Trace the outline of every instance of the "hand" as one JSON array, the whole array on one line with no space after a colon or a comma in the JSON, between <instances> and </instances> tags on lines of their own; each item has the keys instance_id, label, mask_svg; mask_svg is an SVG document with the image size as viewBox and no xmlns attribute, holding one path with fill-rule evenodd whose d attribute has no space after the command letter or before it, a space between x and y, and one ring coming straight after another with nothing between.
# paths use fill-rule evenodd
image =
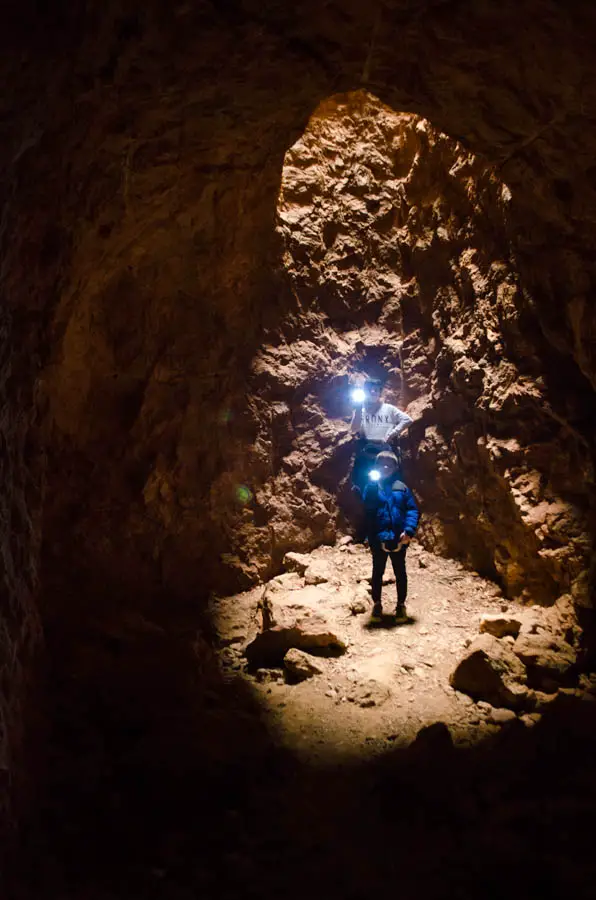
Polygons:
<instances>
[{"instance_id":1,"label":"hand","mask_svg":"<svg viewBox=\"0 0 596 900\"><path fill-rule=\"evenodd\" d=\"M404 532L401 533L399 541L400 545L402 545L406 546L410 543L411 539L409 535Z\"/></svg>"}]
</instances>

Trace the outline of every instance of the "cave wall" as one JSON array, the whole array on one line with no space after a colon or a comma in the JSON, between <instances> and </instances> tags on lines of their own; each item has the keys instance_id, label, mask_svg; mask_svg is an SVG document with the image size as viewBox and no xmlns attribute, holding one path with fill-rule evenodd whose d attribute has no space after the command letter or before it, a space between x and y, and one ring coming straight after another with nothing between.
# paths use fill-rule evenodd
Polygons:
<instances>
[{"instance_id":1,"label":"cave wall","mask_svg":"<svg viewBox=\"0 0 596 900\"><path fill-rule=\"evenodd\" d=\"M286 447L278 472L256 499L276 543L310 545L314 523L288 522L300 497L306 509L313 509L313 484L330 514L319 518L324 540L339 518L333 496L347 507L346 466L349 450L345 423L350 414L346 378L361 369L389 374L388 392L416 419L403 448L409 452L405 474L420 498L424 514L420 536L431 549L457 556L501 583L507 595L523 601L552 603L559 594L571 591L577 603L587 604L587 570L590 556L589 521L594 486L590 447L582 433L591 390L580 369L544 340L534 296L525 288L516 260L515 198L493 168L417 116L395 113L363 91L326 100L314 115L304 136L286 155L279 207L279 224L289 282L288 319L255 360L255 392L271 399L272 424L261 415L263 442ZM280 511L283 496L292 496L292 513Z\"/></svg>"},{"instance_id":2,"label":"cave wall","mask_svg":"<svg viewBox=\"0 0 596 900\"><path fill-rule=\"evenodd\" d=\"M246 383L265 328L272 334L291 302L275 271L274 217L283 157L323 98L364 85L394 109L414 111L497 165L515 200L517 266L525 289L535 302L540 332L568 363L575 361L592 386L596 381L591 302L596 201L593 179L595 88L592 72L596 12L590 3L576 3L572 15L558 3L527 0L507 9L485 2L468 6L400 0L375 8L368 3L229 3L91 2L76 8L65 0L47 9L33 0L9 1L2 9L0 188L2 207L1 292L11 324L4 337L7 460L12 476L0 484L3 508L27 509L5 530L4 555L12 559L16 539L21 547L17 577L6 579L1 613L12 638L6 688L8 759L20 756L26 675L42 644L33 596L38 566L39 516L44 498L43 596L39 602L54 666L63 658L66 678L74 646L90 661L82 686L107 680L92 651L99 633L120 641L129 608L163 623L166 641L179 603L193 605L213 587L225 590L265 573L268 539L238 498L237 487L265 484L269 450L258 442L259 412L247 411ZM574 427L589 441L588 415L581 391ZM255 543L256 566L238 553L238 531ZM326 495L318 494L321 520L329 521Z\"/></svg>"}]
</instances>

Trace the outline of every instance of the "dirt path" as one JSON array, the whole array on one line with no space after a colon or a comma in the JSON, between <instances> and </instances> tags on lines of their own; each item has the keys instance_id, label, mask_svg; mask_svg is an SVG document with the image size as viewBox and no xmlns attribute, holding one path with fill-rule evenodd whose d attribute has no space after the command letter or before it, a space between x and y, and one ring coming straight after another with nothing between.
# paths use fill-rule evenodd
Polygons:
<instances>
[{"instance_id":1,"label":"dirt path","mask_svg":"<svg viewBox=\"0 0 596 900\"><path fill-rule=\"evenodd\" d=\"M409 593L408 612L412 621L396 627L388 614L380 627L370 623L370 604L365 595L371 568L369 551L362 545L320 547L308 557L315 570L328 580L311 587L308 596L316 615L322 615L348 648L344 656L315 660L322 673L298 684L287 683L282 667L249 672L241 654L245 645L256 635L260 619L257 607L264 587L240 595L213 601L212 613L221 644L221 666L226 678L248 681L265 712L265 721L276 742L313 763L380 755L392 746L409 744L422 727L441 720L448 726L455 744L470 744L500 729L490 705L476 703L450 686L449 676L470 641L478 634L480 616L514 610L495 585L465 570L456 562L437 557L413 543L408 552ZM305 579L294 572L273 580L284 601L291 601L293 591L304 597ZM395 584L392 572L383 589L384 610L393 610L395 603ZM353 614L354 598L365 598L366 613ZM516 615L523 620L531 612L517 606Z\"/></svg>"}]
</instances>

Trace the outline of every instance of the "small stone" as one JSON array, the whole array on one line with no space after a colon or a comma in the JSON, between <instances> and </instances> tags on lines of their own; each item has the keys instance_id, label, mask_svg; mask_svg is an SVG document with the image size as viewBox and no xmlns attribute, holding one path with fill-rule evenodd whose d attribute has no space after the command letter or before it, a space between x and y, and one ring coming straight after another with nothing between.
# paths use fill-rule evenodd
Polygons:
<instances>
[{"instance_id":1,"label":"small stone","mask_svg":"<svg viewBox=\"0 0 596 900\"><path fill-rule=\"evenodd\" d=\"M428 567L427 564L421 556L418 561L418 564L420 568L426 568Z\"/></svg>"},{"instance_id":2,"label":"small stone","mask_svg":"<svg viewBox=\"0 0 596 900\"><path fill-rule=\"evenodd\" d=\"M498 638L502 638L509 634L515 637L519 634L521 626L521 621L510 616L498 615L483 615L480 621L480 625L479 629L481 633L488 633L493 635Z\"/></svg>"},{"instance_id":3,"label":"small stone","mask_svg":"<svg viewBox=\"0 0 596 900\"><path fill-rule=\"evenodd\" d=\"M516 719L516 715L512 710L504 708L496 708L490 713L489 720L494 724L503 725Z\"/></svg>"},{"instance_id":4,"label":"small stone","mask_svg":"<svg viewBox=\"0 0 596 900\"><path fill-rule=\"evenodd\" d=\"M423 635L427 635L429 632L429 631L426 627L422 626L419 630L419 634Z\"/></svg>"},{"instance_id":5,"label":"small stone","mask_svg":"<svg viewBox=\"0 0 596 900\"><path fill-rule=\"evenodd\" d=\"M529 728L534 727L540 720L542 716L538 713L528 713L520 716L520 720L525 726Z\"/></svg>"},{"instance_id":6,"label":"small stone","mask_svg":"<svg viewBox=\"0 0 596 900\"><path fill-rule=\"evenodd\" d=\"M322 561L315 561L310 564L304 573L305 583L307 585L314 585L326 583L331 579L331 573L328 567Z\"/></svg>"},{"instance_id":7,"label":"small stone","mask_svg":"<svg viewBox=\"0 0 596 900\"><path fill-rule=\"evenodd\" d=\"M349 535L345 535L340 538L338 542L338 546L345 546L349 544L353 543L353 538Z\"/></svg>"},{"instance_id":8,"label":"small stone","mask_svg":"<svg viewBox=\"0 0 596 900\"><path fill-rule=\"evenodd\" d=\"M330 698L335 698L336 696L336 694L334 690L329 690L325 692L325 696L329 697Z\"/></svg>"},{"instance_id":9,"label":"small stone","mask_svg":"<svg viewBox=\"0 0 596 900\"><path fill-rule=\"evenodd\" d=\"M477 702L477 706L479 710L486 714L492 712L493 708L491 704L485 701L481 700Z\"/></svg>"},{"instance_id":10,"label":"small stone","mask_svg":"<svg viewBox=\"0 0 596 900\"><path fill-rule=\"evenodd\" d=\"M262 683L268 683L277 680L278 676L278 672L274 670L262 668L258 668L255 673L255 678L257 682Z\"/></svg>"},{"instance_id":11,"label":"small stone","mask_svg":"<svg viewBox=\"0 0 596 900\"><path fill-rule=\"evenodd\" d=\"M504 613L508 612L509 606L507 603L501 603L500 606L500 610L503 614Z\"/></svg>"},{"instance_id":12,"label":"small stone","mask_svg":"<svg viewBox=\"0 0 596 900\"><path fill-rule=\"evenodd\" d=\"M473 699L465 693L456 692L457 699L466 707L471 707L474 703Z\"/></svg>"},{"instance_id":13,"label":"small stone","mask_svg":"<svg viewBox=\"0 0 596 900\"><path fill-rule=\"evenodd\" d=\"M516 639L513 635L506 635L503 639L503 640L511 645L513 645L514 644Z\"/></svg>"},{"instance_id":14,"label":"small stone","mask_svg":"<svg viewBox=\"0 0 596 900\"><path fill-rule=\"evenodd\" d=\"M308 654L295 648L291 648L284 656L284 664L291 675L300 681L305 680L317 674L321 674L322 670L315 664L312 657Z\"/></svg>"}]
</instances>

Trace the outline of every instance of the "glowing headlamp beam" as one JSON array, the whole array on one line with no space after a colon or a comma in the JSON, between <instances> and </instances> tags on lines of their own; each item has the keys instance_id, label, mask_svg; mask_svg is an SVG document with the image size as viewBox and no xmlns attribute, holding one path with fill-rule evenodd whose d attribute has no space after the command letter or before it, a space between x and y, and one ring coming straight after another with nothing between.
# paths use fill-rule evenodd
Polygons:
<instances>
[{"instance_id":1,"label":"glowing headlamp beam","mask_svg":"<svg viewBox=\"0 0 596 900\"><path fill-rule=\"evenodd\" d=\"M365 391L361 388L357 388L352 391L351 396L352 400L356 403L360 403L364 402L366 396Z\"/></svg>"},{"instance_id":2,"label":"glowing headlamp beam","mask_svg":"<svg viewBox=\"0 0 596 900\"><path fill-rule=\"evenodd\" d=\"M380 480L381 476L381 475L380 471L376 469L372 469L369 473L369 477L372 481L376 481Z\"/></svg>"}]
</instances>

